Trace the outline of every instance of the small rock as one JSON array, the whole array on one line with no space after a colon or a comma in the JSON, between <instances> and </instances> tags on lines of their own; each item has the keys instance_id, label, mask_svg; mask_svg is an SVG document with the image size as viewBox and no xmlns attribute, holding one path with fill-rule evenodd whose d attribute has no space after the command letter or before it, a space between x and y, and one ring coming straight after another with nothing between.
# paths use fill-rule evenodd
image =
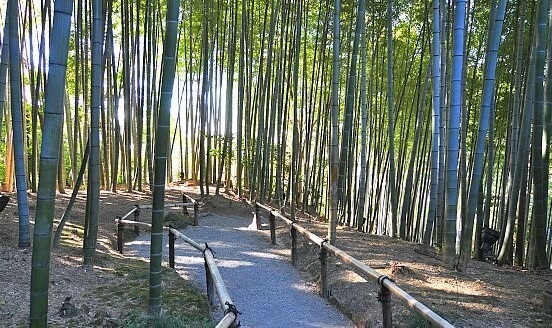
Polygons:
<instances>
[{"instance_id":1,"label":"small rock","mask_svg":"<svg viewBox=\"0 0 552 328\"><path fill-rule=\"evenodd\" d=\"M59 313L60 316L64 318L73 317L77 315L78 315L78 310L75 306L75 305L70 302L71 301L71 297L66 297L60 308Z\"/></svg>"},{"instance_id":2,"label":"small rock","mask_svg":"<svg viewBox=\"0 0 552 328\"><path fill-rule=\"evenodd\" d=\"M90 313L90 309L87 305L83 304L81 307L81 310L82 312L87 314Z\"/></svg>"},{"instance_id":3,"label":"small rock","mask_svg":"<svg viewBox=\"0 0 552 328\"><path fill-rule=\"evenodd\" d=\"M101 326L109 328L114 328L119 327L119 325L116 319L112 318L106 318Z\"/></svg>"},{"instance_id":4,"label":"small rock","mask_svg":"<svg viewBox=\"0 0 552 328\"><path fill-rule=\"evenodd\" d=\"M99 310L95 313L94 318L98 319L102 319L102 320L107 317L109 317L109 315L106 311L102 310Z\"/></svg>"}]
</instances>

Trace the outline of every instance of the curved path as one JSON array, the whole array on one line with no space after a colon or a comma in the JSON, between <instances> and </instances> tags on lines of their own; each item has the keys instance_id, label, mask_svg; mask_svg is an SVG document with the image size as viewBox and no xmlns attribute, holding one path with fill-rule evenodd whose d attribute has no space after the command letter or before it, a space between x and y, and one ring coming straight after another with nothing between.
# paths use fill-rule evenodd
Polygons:
<instances>
[{"instance_id":1,"label":"curved path","mask_svg":"<svg viewBox=\"0 0 552 328\"><path fill-rule=\"evenodd\" d=\"M200 244L207 242L214 251L218 267L231 297L237 309L241 312L240 319L242 327L353 327L352 323L336 309L317 295L313 287L304 282L297 271L291 265L285 251L277 246L273 246L265 236L247 227L252 220L211 215L200 219L200 225L196 227L191 226L181 231L186 235ZM196 282L201 290L206 290L205 273L202 254L184 242L176 240L175 255L176 268L180 274ZM149 258L149 234L142 234L139 238L126 244L126 253ZM164 254L168 255L168 240L164 241ZM219 311L213 315L217 321L223 316Z\"/></svg>"}]
</instances>

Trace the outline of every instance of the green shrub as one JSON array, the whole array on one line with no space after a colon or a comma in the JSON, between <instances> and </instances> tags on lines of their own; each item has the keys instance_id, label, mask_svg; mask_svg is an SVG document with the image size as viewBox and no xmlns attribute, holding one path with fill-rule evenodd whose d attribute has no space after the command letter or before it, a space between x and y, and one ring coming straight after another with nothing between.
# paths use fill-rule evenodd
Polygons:
<instances>
[{"instance_id":1,"label":"green shrub","mask_svg":"<svg viewBox=\"0 0 552 328\"><path fill-rule=\"evenodd\" d=\"M164 218L164 225L166 226L170 225L177 230L186 228L188 225L192 224L192 219L186 214L182 212L169 212Z\"/></svg>"},{"instance_id":2,"label":"green shrub","mask_svg":"<svg viewBox=\"0 0 552 328\"><path fill-rule=\"evenodd\" d=\"M167 328L190 327L213 327L212 323L208 321L195 321L179 316L166 313L163 313L158 316L151 316L140 312L136 310L134 310L125 317L121 324L123 327L136 328Z\"/></svg>"}]
</instances>

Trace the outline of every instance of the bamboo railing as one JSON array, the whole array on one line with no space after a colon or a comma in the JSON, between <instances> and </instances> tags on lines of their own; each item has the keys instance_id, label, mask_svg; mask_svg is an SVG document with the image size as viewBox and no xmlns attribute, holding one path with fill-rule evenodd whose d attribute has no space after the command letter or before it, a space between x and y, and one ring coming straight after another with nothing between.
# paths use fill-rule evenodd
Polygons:
<instances>
[{"instance_id":1,"label":"bamboo railing","mask_svg":"<svg viewBox=\"0 0 552 328\"><path fill-rule=\"evenodd\" d=\"M140 222L140 214L142 209L152 209L152 204L143 205L135 204L133 209L121 217L118 217L114 220L117 224L117 249L122 255L123 249L123 232L125 225L134 225L134 234L139 235L140 231L139 227L142 226L151 228L151 224ZM164 208L182 207L184 213L189 215L188 207L193 207L193 217L192 224L197 227L198 221L199 203L190 196L183 194L181 203L165 203ZM127 220L132 214L133 216L133 220Z\"/></svg>"},{"instance_id":2,"label":"bamboo railing","mask_svg":"<svg viewBox=\"0 0 552 328\"><path fill-rule=\"evenodd\" d=\"M252 204L254 207L254 217L257 227L261 226L260 217L260 208L269 212L269 219L271 243L276 245L276 226L275 222L276 218L281 220L290 226L291 238L291 263L295 266L297 262L297 233L302 234L306 238L320 247L320 251L319 258L321 262L320 282L321 284L321 296L325 298L329 298L328 271L328 253L339 259L344 263L348 265L358 274L377 283L380 287L379 300L382 304L383 324L384 327L392 327L392 311L391 296L394 295L414 311L419 314L432 324L438 327L454 327L454 326L403 290L393 282L390 278L365 264L361 261L353 257L342 250L330 244L327 239L324 239L314 234L302 226L266 205L254 201Z\"/></svg>"},{"instance_id":3,"label":"bamboo railing","mask_svg":"<svg viewBox=\"0 0 552 328\"><path fill-rule=\"evenodd\" d=\"M239 323L238 318L240 313L233 304L232 300L223 281L222 277L215 262L212 249L205 242L205 246L201 246L196 242L170 226L169 229L169 266L174 269L175 263L175 250L174 252L175 240L178 238L186 242L199 251L203 253L206 272L207 295L211 304L214 304L215 300L215 291L218 297L219 301L225 315L216 327L238 327Z\"/></svg>"},{"instance_id":4,"label":"bamboo railing","mask_svg":"<svg viewBox=\"0 0 552 328\"><path fill-rule=\"evenodd\" d=\"M224 283L213 256L213 250L206 244L202 246L172 227L163 227L169 233L169 265L173 270L175 266L175 241L177 238L182 240L189 244L197 250L203 253L206 271L207 293L208 299L212 305L215 301L215 292L218 298L224 313L224 316L215 327L220 328L239 327L239 316L240 312L236 309ZM133 209L123 216L115 219L117 226L117 249L122 255L123 251L123 230L125 224L134 226L135 233L139 235L139 225L151 229L151 224L139 221L140 217L140 209L144 209L151 208L151 205L143 205L141 206L136 204ZM167 203L164 207L182 207L187 214L187 206L194 206L194 225L197 225L198 211L198 202L188 196L183 194L183 203ZM134 220L127 220L132 215L134 215ZM185 203L186 198L190 201Z\"/></svg>"}]
</instances>

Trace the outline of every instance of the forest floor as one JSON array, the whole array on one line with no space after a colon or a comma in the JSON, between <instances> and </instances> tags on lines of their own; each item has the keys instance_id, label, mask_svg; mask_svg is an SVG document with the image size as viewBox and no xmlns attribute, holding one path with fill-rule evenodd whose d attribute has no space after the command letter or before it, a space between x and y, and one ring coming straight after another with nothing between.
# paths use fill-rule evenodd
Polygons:
<instances>
[{"instance_id":1,"label":"forest floor","mask_svg":"<svg viewBox=\"0 0 552 328\"><path fill-rule=\"evenodd\" d=\"M456 326L461 327L552 327L552 271L533 271L511 266L498 267L490 263L471 261L466 274L446 269L433 249L421 248L416 244L380 236L366 235L344 227L337 230L337 246L353 256L390 277L403 289ZM135 204L151 204L151 196L148 192L120 193L102 192L97 263L92 271L82 268L81 250L85 205L85 193L80 193L75 205L60 248L53 251L50 272L50 300L49 323L53 326L121 326L125 319L147 308L147 263L120 255L115 249L115 218L129 212ZM31 250L17 248L18 233L16 195L0 215L0 326L25 326L28 320L31 258ZM359 327L381 326L381 307L377 300L377 285L357 275L344 264L337 261L331 267L330 274L331 301ZM227 216L252 217L252 206L232 195L208 196L201 198L197 187L173 186L166 191L167 202L179 202L182 191L202 201L202 211ZM209 326L206 298L189 283L165 269L163 281L170 286L185 286L186 294L170 295L164 294L164 300L172 301L181 308L187 308L189 322L194 326ZM318 247L301 239L298 257L298 269L305 280L316 287L319 277ZM394 323L402 327L422 327L426 324L421 317L411 312L394 297L393 307ZM326 225L307 215L299 215L299 223L320 236L326 235ZM277 232L279 246L289 249L289 229L279 222ZM56 205L56 218L60 218L70 196L70 191L66 194L58 194ZM33 223L36 196L29 193L31 219ZM68 306L73 313L60 316ZM68 296L71 300L62 305Z\"/></svg>"},{"instance_id":2,"label":"forest floor","mask_svg":"<svg viewBox=\"0 0 552 328\"><path fill-rule=\"evenodd\" d=\"M116 251L116 229L115 218L126 214L137 204L151 204L151 196L150 192L116 193L101 191L97 254L93 271L82 266L82 255L83 229L86 204L86 192L80 192L74 205L70 218L63 231L60 248L53 249L51 259L49 297L48 326L57 327L116 327L128 325L135 327L146 327L151 318L147 317L148 301L149 263L127 256L122 255ZM32 249L18 249L18 218L16 194L14 193L8 205L0 215L0 327L28 327L30 290L31 256ZM165 266L163 270L163 294L164 324L175 327L186 325L192 327L212 327L209 303L204 293ZM57 194L54 232L70 197L71 191L67 190L66 194ZM181 190L167 190L166 199L171 202L181 202ZM31 228L31 237L35 213L36 195L29 193ZM127 240L133 237L132 229L127 229L124 236ZM186 312L182 313L184 307Z\"/></svg>"}]
</instances>

